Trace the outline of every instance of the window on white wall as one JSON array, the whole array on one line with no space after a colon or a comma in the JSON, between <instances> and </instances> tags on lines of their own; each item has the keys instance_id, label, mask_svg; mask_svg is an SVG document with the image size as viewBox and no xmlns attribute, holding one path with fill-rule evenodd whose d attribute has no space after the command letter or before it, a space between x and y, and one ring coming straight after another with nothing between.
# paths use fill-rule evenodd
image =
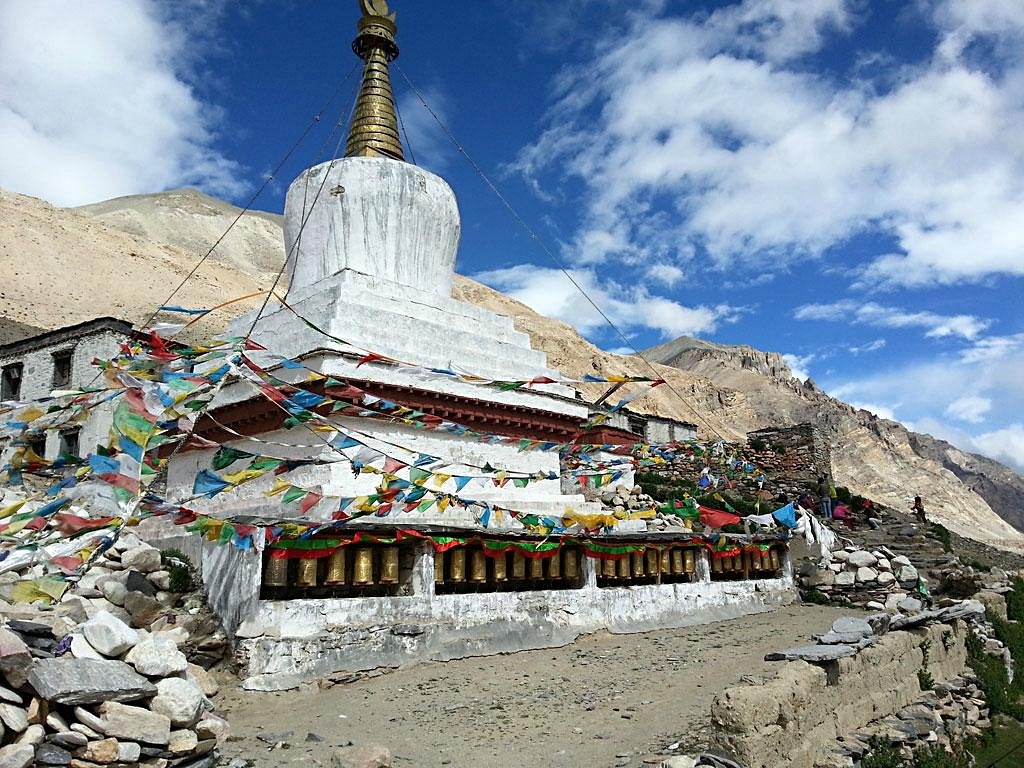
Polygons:
<instances>
[{"instance_id":1,"label":"window on white wall","mask_svg":"<svg viewBox=\"0 0 1024 768\"><path fill-rule=\"evenodd\" d=\"M80 427L74 429L64 430L60 432L59 445L59 455L76 457L80 457Z\"/></svg>"},{"instance_id":2,"label":"window on white wall","mask_svg":"<svg viewBox=\"0 0 1024 768\"><path fill-rule=\"evenodd\" d=\"M72 372L73 349L68 349L53 353L53 372L52 385L55 389L69 386L71 384Z\"/></svg>"},{"instance_id":3,"label":"window on white wall","mask_svg":"<svg viewBox=\"0 0 1024 768\"><path fill-rule=\"evenodd\" d=\"M0 376L0 399L5 400L16 400L20 398L23 373L23 363L13 363L8 365L3 366Z\"/></svg>"}]
</instances>

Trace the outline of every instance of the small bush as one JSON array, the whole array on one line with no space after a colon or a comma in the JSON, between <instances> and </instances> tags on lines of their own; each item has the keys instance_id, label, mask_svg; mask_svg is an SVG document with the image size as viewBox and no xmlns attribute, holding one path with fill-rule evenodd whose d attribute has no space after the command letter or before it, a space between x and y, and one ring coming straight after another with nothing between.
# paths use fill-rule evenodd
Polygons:
<instances>
[{"instance_id":1,"label":"small bush","mask_svg":"<svg viewBox=\"0 0 1024 768\"><path fill-rule=\"evenodd\" d=\"M182 593L192 591L197 585L195 568L187 555L176 549L169 549L161 552L161 558L164 568L169 572L170 580L170 591L174 593Z\"/></svg>"},{"instance_id":2,"label":"small bush","mask_svg":"<svg viewBox=\"0 0 1024 768\"><path fill-rule=\"evenodd\" d=\"M1024 719L1024 708L1019 701L1021 692L1018 686L1009 682L1006 668L1001 658L991 656L985 653L980 639L972 631L967 637L968 662L978 678L978 683L993 714L1003 714L1018 719Z\"/></svg>"},{"instance_id":3,"label":"small bush","mask_svg":"<svg viewBox=\"0 0 1024 768\"><path fill-rule=\"evenodd\" d=\"M801 591L802 602L814 604L827 605L831 603L829 596L816 589Z\"/></svg>"},{"instance_id":4,"label":"small bush","mask_svg":"<svg viewBox=\"0 0 1024 768\"><path fill-rule=\"evenodd\" d=\"M1013 582L1013 587L1012 591L1006 594L1008 620L1013 621L1024 622L1024 580L1016 577Z\"/></svg>"},{"instance_id":5,"label":"small bush","mask_svg":"<svg viewBox=\"0 0 1024 768\"><path fill-rule=\"evenodd\" d=\"M869 753L860 761L861 768L905 768L906 764L898 748L880 738L874 737L869 741Z\"/></svg>"},{"instance_id":6,"label":"small bush","mask_svg":"<svg viewBox=\"0 0 1024 768\"><path fill-rule=\"evenodd\" d=\"M852 498L852 494L848 488L841 486L835 486L836 496L836 500L843 503L850 504Z\"/></svg>"},{"instance_id":7,"label":"small bush","mask_svg":"<svg viewBox=\"0 0 1024 768\"><path fill-rule=\"evenodd\" d=\"M934 679L930 672L926 669L920 669L917 673L920 689L923 691L928 691L933 689L934 685Z\"/></svg>"},{"instance_id":8,"label":"small bush","mask_svg":"<svg viewBox=\"0 0 1024 768\"><path fill-rule=\"evenodd\" d=\"M755 452L761 452L767 450L769 447L768 443L762 439L758 438L753 438L755 439L749 441L748 445L751 450Z\"/></svg>"},{"instance_id":9,"label":"small bush","mask_svg":"<svg viewBox=\"0 0 1024 768\"><path fill-rule=\"evenodd\" d=\"M941 744L933 744L916 749L914 753L913 759L911 764L912 768L971 768L973 763L967 751L962 745L956 744L952 746L952 752L948 752Z\"/></svg>"},{"instance_id":10,"label":"small bush","mask_svg":"<svg viewBox=\"0 0 1024 768\"><path fill-rule=\"evenodd\" d=\"M931 523L931 533L933 537L939 540L942 544L944 552L953 552L953 546L950 532L943 526L937 523Z\"/></svg>"}]
</instances>

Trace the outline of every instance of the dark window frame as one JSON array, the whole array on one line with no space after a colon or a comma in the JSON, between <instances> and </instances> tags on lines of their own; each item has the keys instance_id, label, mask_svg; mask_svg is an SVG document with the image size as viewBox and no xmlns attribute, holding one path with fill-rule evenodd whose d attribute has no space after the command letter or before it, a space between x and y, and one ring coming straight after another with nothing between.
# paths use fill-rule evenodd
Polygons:
<instances>
[{"instance_id":1,"label":"dark window frame","mask_svg":"<svg viewBox=\"0 0 1024 768\"><path fill-rule=\"evenodd\" d=\"M76 427L69 429L61 430L59 434L58 452L58 456L69 455L77 458L81 458L81 427ZM73 444L74 450L70 450L69 438L73 438Z\"/></svg>"},{"instance_id":2,"label":"dark window frame","mask_svg":"<svg viewBox=\"0 0 1024 768\"><path fill-rule=\"evenodd\" d=\"M74 347L73 347L52 352L51 357L53 364L53 373L51 381L52 387L56 389L70 386L73 376L73 367ZM61 379L58 378L59 364L58 360L62 362L66 360L66 376Z\"/></svg>"},{"instance_id":3,"label":"dark window frame","mask_svg":"<svg viewBox=\"0 0 1024 768\"><path fill-rule=\"evenodd\" d=\"M22 387L24 381L24 362L16 362L5 365L0 370L0 399L7 400L20 400ZM12 385L12 373L16 372L16 376Z\"/></svg>"}]
</instances>

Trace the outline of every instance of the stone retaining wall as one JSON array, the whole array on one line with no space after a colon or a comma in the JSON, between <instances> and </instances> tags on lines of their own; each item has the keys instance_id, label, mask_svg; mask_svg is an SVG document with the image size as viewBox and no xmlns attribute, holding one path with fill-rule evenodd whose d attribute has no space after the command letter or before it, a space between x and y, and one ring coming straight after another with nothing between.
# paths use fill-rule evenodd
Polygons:
<instances>
[{"instance_id":1,"label":"stone retaining wall","mask_svg":"<svg viewBox=\"0 0 1024 768\"><path fill-rule=\"evenodd\" d=\"M877 642L855 654L820 666L801 661L786 662L774 678L731 687L718 696L712 706L712 747L729 751L747 768L814 768L829 752L838 739L877 720L893 715L922 696L917 672L926 668L936 682L948 681L963 674L967 657L965 643L968 630L965 621L956 620L949 624L933 624L924 628L886 633Z\"/></svg>"}]
</instances>

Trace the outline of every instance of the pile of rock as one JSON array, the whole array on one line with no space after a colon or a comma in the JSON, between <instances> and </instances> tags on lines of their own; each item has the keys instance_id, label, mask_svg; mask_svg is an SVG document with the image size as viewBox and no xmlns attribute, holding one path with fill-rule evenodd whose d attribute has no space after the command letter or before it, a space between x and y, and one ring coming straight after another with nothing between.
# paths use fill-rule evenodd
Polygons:
<instances>
[{"instance_id":1,"label":"pile of rock","mask_svg":"<svg viewBox=\"0 0 1024 768\"><path fill-rule=\"evenodd\" d=\"M991 726L988 706L973 674L969 673L934 685L932 690L924 692L918 701L900 710L894 715L873 722L866 727L840 739L834 750L833 766L855 766L868 754L871 743L877 740L899 747L904 757L909 759L914 748L924 744L941 744L946 746L969 737L978 737Z\"/></svg>"},{"instance_id":2,"label":"pile of rock","mask_svg":"<svg viewBox=\"0 0 1024 768\"><path fill-rule=\"evenodd\" d=\"M833 601L860 606L869 610L914 611L922 606L912 594L917 590L920 573L907 557L895 554L884 546L870 551L850 545L830 553L828 561L823 568L807 562L799 569L801 585L829 596Z\"/></svg>"},{"instance_id":3,"label":"pile of rock","mask_svg":"<svg viewBox=\"0 0 1024 768\"><path fill-rule=\"evenodd\" d=\"M640 485L636 485L631 488L624 485L620 484L602 490L598 497L603 506L617 519L628 519L633 513L655 508L657 503L652 497L644 493Z\"/></svg>"},{"instance_id":4,"label":"pile of rock","mask_svg":"<svg viewBox=\"0 0 1024 768\"><path fill-rule=\"evenodd\" d=\"M6 684L0 686L0 757L1 768L25 768L30 765L87 768L98 766L146 766L152 768L205 768L217 762L217 745L229 736L228 722L214 713L211 699L217 692L217 683L205 667L190 662L185 653L208 664L217 659L226 642L221 633L208 634L212 624L199 596L171 593L171 574L162 567L161 553L130 535L125 537L56 604L8 605L0 602L0 672ZM2 584L40 575L39 565L18 574L3 574Z\"/></svg>"}]
</instances>

